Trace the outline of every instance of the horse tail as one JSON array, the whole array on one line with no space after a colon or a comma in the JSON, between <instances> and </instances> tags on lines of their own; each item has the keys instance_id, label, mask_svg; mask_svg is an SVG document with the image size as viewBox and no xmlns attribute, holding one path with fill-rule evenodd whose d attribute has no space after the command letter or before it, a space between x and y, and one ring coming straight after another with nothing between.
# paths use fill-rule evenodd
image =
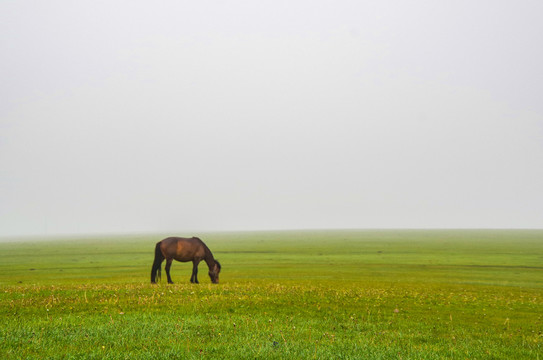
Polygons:
<instances>
[{"instance_id":1,"label":"horse tail","mask_svg":"<svg viewBox=\"0 0 543 360\"><path fill-rule=\"evenodd\" d=\"M161 249L160 248L161 242L157 242L155 249L155 254L154 261L152 266L151 275L151 283L156 283L157 277L158 274L158 279L160 282L161 276L161 264L165 258L162 253Z\"/></svg>"}]
</instances>

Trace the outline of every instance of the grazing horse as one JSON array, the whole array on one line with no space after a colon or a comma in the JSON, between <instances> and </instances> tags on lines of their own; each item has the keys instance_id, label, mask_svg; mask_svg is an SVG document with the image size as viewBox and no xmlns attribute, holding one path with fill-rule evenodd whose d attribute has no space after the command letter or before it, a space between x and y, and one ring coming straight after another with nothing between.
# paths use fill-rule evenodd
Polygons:
<instances>
[{"instance_id":1,"label":"grazing horse","mask_svg":"<svg viewBox=\"0 0 543 360\"><path fill-rule=\"evenodd\" d=\"M157 243L155 249L155 256L151 272L151 283L156 283L157 275L160 279L161 265L164 259L166 259L166 264L165 268L167 276L168 283L173 284L170 274L170 269L174 259L181 262L193 261L193 266L192 275L190 281L197 284L199 283L197 278L198 268L200 261L204 260L209 268L209 274L211 281L215 284L219 282L219 273L221 269L221 265L213 256L211 252L201 239L194 237L190 238L172 237L168 237Z\"/></svg>"}]
</instances>

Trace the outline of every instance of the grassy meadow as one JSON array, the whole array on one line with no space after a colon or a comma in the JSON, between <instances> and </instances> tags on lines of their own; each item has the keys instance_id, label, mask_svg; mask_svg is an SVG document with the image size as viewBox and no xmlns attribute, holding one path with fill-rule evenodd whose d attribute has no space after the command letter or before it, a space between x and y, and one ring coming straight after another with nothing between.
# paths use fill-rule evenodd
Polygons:
<instances>
[{"instance_id":1,"label":"grassy meadow","mask_svg":"<svg viewBox=\"0 0 543 360\"><path fill-rule=\"evenodd\" d=\"M306 231L176 234L202 237L223 267L218 285L211 285L204 262L200 263L199 285L190 284L191 264L174 262L172 269L173 286L166 284L165 271L160 284L150 285L150 273L155 243L165 237L146 235L86 238L0 240L0 359L202 359L543 359L543 230L346 230L342 231Z\"/></svg>"}]
</instances>

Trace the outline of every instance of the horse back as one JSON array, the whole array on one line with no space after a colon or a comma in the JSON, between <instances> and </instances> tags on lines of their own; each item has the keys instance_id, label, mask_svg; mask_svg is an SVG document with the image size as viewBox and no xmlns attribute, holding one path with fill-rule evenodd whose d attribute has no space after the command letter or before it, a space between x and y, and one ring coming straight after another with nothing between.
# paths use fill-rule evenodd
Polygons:
<instances>
[{"instance_id":1,"label":"horse back","mask_svg":"<svg viewBox=\"0 0 543 360\"><path fill-rule=\"evenodd\" d=\"M200 260L204 258L206 254L206 245L198 238L169 237L160 242L160 248L165 258L170 259L172 258L178 261L185 262L196 260Z\"/></svg>"}]
</instances>

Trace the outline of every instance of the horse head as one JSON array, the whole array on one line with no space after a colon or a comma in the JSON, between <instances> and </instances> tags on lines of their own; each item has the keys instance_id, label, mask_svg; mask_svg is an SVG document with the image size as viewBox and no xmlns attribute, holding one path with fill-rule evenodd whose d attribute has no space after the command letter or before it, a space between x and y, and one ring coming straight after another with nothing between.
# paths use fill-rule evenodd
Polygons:
<instances>
[{"instance_id":1,"label":"horse head","mask_svg":"<svg viewBox=\"0 0 543 360\"><path fill-rule=\"evenodd\" d=\"M219 283L219 274L221 270L221 266L219 262L216 260L215 259L215 263L211 269L210 267L209 275L212 282L212 283L216 284Z\"/></svg>"}]
</instances>

